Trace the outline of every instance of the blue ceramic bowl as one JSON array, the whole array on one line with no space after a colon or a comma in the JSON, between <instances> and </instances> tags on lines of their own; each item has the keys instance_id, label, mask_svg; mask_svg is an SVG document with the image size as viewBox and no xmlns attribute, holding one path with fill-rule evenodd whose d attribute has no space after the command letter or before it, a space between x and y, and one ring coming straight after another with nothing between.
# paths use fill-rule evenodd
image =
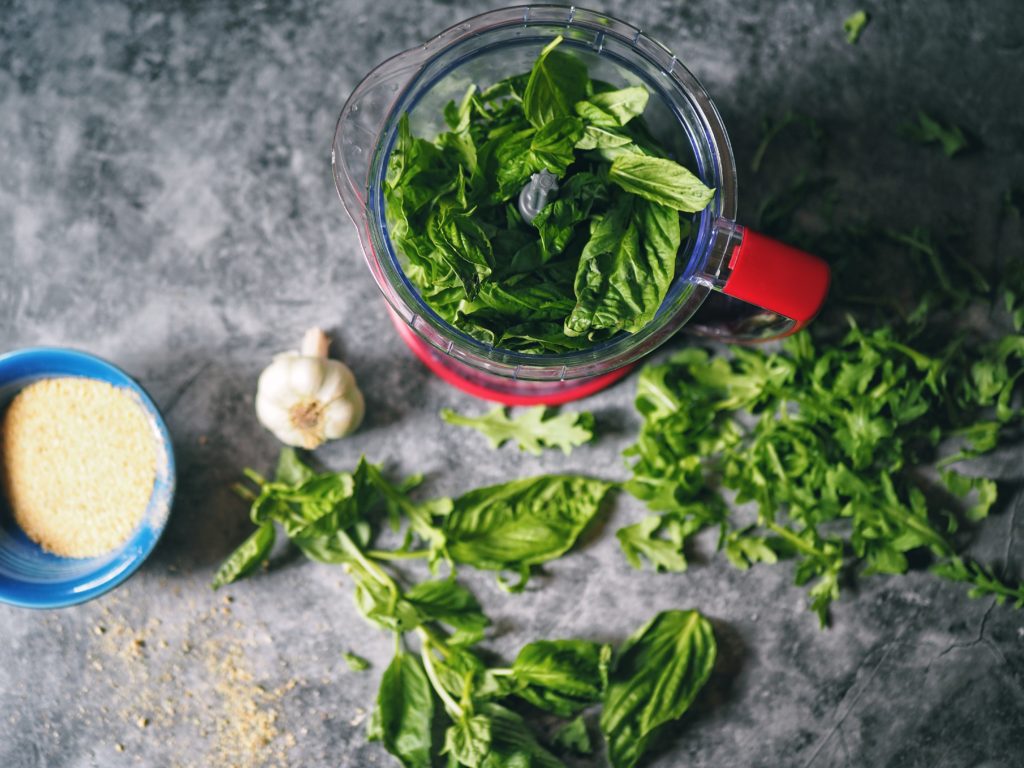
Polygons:
<instances>
[{"instance_id":1,"label":"blue ceramic bowl","mask_svg":"<svg viewBox=\"0 0 1024 768\"><path fill-rule=\"evenodd\" d=\"M175 484L174 457L169 433L154 403L140 386L120 369L94 356L78 351L55 348L31 348L0 356L0 415L21 388L36 380L57 377L83 377L103 381L129 390L136 395L149 416L157 449L157 476L149 503L141 521L129 539L117 549L103 556L81 559L60 557L47 552L26 536L16 524L5 502L0 496L0 601L19 606L35 608L57 608L81 603L105 593L125 580L139 567L155 546L165 526L171 507Z\"/></svg>"}]
</instances>

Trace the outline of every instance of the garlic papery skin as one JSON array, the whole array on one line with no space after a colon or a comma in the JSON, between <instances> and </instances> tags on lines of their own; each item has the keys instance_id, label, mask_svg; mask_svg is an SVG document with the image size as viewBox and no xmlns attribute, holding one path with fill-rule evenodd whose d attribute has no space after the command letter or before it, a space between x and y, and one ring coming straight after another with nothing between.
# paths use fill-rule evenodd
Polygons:
<instances>
[{"instance_id":1,"label":"garlic papery skin","mask_svg":"<svg viewBox=\"0 0 1024 768\"><path fill-rule=\"evenodd\" d=\"M300 351L287 352L276 356L273 361L260 375L256 395L256 413L260 422L285 444L312 450L327 441L345 436L357 429L364 415L364 400L351 370L344 363L327 358L328 338L318 327L306 332Z\"/></svg>"}]
</instances>

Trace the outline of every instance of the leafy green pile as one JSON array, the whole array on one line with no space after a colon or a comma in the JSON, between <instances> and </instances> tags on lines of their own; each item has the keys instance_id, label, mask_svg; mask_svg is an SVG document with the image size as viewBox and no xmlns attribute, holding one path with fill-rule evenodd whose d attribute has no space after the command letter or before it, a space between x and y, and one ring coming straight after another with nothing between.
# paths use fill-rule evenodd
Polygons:
<instances>
[{"instance_id":1,"label":"leafy green pile","mask_svg":"<svg viewBox=\"0 0 1024 768\"><path fill-rule=\"evenodd\" d=\"M811 604L823 623L843 581L855 573L900 573L928 562L936 573L971 585L971 594L1024 605L1024 587L963 556L972 524L987 516L997 497L996 482L952 469L959 461L979 456L1020 435L1019 385L1024 371L1024 335L992 333L1001 326L996 303L1005 303L1007 326L1020 331L1024 271L1011 261L999 282L990 278L954 237L936 238L923 229L896 231L886 227L833 222L837 209L818 193L826 181L802 171L762 208L761 225L771 233L830 259L835 283L824 316L776 350L732 347L725 356L694 347L641 372L635 404L645 420L638 441L627 451L634 475L624 487L656 513L617 532L624 553L636 568L646 560L659 570L685 571L687 542L699 529L718 529L718 546L739 569L787 558L795 560L797 584L810 584ZM789 127L801 128L804 146L820 144L821 132L812 120L789 114L769 129L754 158L760 168L769 143ZM959 143L960 130L928 131L952 151ZM985 313L984 327L965 321Z\"/></svg>"},{"instance_id":2,"label":"leafy green pile","mask_svg":"<svg viewBox=\"0 0 1024 768\"><path fill-rule=\"evenodd\" d=\"M529 73L507 78L479 93L472 85L459 105L451 101L444 114L450 129L432 141L412 136L407 115L402 116L385 183L386 216L391 238L404 260L405 272L431 307L448 323L488 345L529 353L557 353L581 348L622 331L635 332L652 320L675 277L677 254L690 224L679 215L704 210L715 193L658 147L640 118L650 97L642 85L619 89L590 79L582 60L556 49L562 38L557 38L542 51ZM531 176L543 170L559 178L559 193L530 223L524 222L516 202Z\"/></svg>"},{"instance_id":3,"label":"leafy green pile","mask_svg":"<svg viewBox=\"0 0 1024 768\"><path fill-rule=\"evenodd\" d=\"M459 498L416 502L407 494L420 480L415 477L394 485L376 467L362 459L353 473L315 473L289 449L284 450L273 482L247 471L260 492L238 489L252 500L251 517L258 530L222 566L214 583L218 587L249 573L266 559L274 540L276 523L310 559L341 565L355 582L355 604L365 619L394 634L396 652L382 679L368 733L408 768L430 768L441 764L454 768L557 768L564 765L552 749L590 754L593 746L581 713L590 706L601 706L600 725L614 768L634 768L660 726L682 716L710 676L717 656L712 625L696 611L662 611L631 635L615 653L610 645L581 640L541 640L524 645L510 666L490 666L476 648L490 622L475 597L455 579L454 563L467 563L477 567L520 570L563 554L598 510L610 484L573 476L542 476L473 491ZM436 567L442 560L452 566L451 574L405 587L383 567L388 560L425 557ZM395 550L371 549L376 531L385 520L405 532L403 544ZM526 719L531 714L567 721L546 747ZM367 667L363 658L347 653L347 663L356 670Z\"/></svg>"},{"instance_id":4,"label":"leafy green pile","mask_svg":"<svg viewBox=\"0 0 1024 768\"><path fill-rule=\"evenodd\" d=\"M825 623L828 606L838 595L841 573L852 567L866 573L902 573L908 569L908 552L928 549L938 560L936 571L973 583L976 592L1024 603L1024 587L1005 584L977 565L966 565L957 555L954 536L963 522L984 519L997 495L995 482L944 469L951 463L993 449L1001 431L1020 419L1010 402L1016 382L1024 371L1024 336L1010 336L988 348L970 348L952 342L939 356L927 356L895 340L891 328L866 333L854 326L840 343L816 350L809 333L796 335L777 354L735 347L730 358L711 356L702 349L687 349L661 365L645 368L638 384L637 407L645 418L639 439L626 453L635 459L632 478L624 487L659 514L619 531L619 540L635 565L640 555L665 570L685 570L684 548L687 537L709 525L720 530L719 545L738 568L788 555L797 559L796 583L811 583L812 606ZM735 504L753 503L757 513L730 510L721 491L735 492ZM961 451L940 459L938 448L951 438L962 441Z\"/></svg>"}]
</instances>

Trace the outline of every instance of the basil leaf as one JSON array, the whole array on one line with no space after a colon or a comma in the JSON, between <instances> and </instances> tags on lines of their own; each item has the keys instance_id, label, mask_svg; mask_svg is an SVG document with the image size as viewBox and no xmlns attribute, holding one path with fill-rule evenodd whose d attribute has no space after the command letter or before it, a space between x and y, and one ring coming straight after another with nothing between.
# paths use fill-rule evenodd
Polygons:
<instances>
[{"instance_id":1,"label":"basil leaf","mask_svg":"<svg viewBox=\"0 0 1024 768\"><path fill-rule=\"evenodd\" d=\"M572 115L573 105L584 98L588 77L586 67L578 58L553 50L564 40L559 35L544 48L533 65L523 96L523 110L527 120L538 129L555 119Z\"/></svg>"},{"instance_id":2,"label":"basil leaf","mask_svg":"<svg viewBox=\"0 0 1024 768\"><path fill-rule=\"evenodd\" d=\"M476 709L481 714L487 716L490 720L492 741L490 751L482 763L480 768L565 768L564 764L541 745L530 731L522 718L512 711L497 704L487 702Z\"/></svg>"},{"instance_id":3,"label":"basil leaf","mask_svg":"<svg viewBox=\"0 0 1024 768\"><path fill-rule=\"evenodd\" d=\"M386 587L372 578L363 578L356 581L354 592L354 602L361 615L368 621L384 629L399 633L413 630L423 622L423 615L414 605L400 596L397 592Z\"/></svg>"},{"instance_id":4,"label":"basil leaf","mask_svg":"<svg viewBox=\"0 0 1024 768\"><path fill-rule=\"evenodd\" d=\"M633 634L618 651L610 676L600 723L608 745L609 758L614 768L633 768L646 750L650 737L659 726L678 718L687 710L710 675L716 659L716 643L710 623L695 610L661 612Z\"/></svg>"},{"instance_id":5,"label":"basil leaf","mask_svg":"<svg viewBox=\"0 0 1024 768\"><path fill-rule=\"evenodd\" d=\"M404 600L416 608L424 620L441 622L453 628L455 632L446 641L453 645L470 645L479 641L490 622L483 613L480 605L471 593L452 579L444 579L419 583L404 593Z\"/></svg>"},{"instance_id":6,"label":"basil leaf","mask_svg":"<svg viewBox=\"0 0 1024 768\"><path fill-rule=\"evenodd\" d=\"M283 483L289 485L300 485L315 476L314 470L301 461L296 450L291 447L285 447L281 450L275 474L275 482Z\"/></svg>"},{"instance_id":7,"label":"basil leaf","mask_svg":"<svg viewBox=\"0 0 1024 768\"><path fill-rule=\"evenodd\" d=\"M593 754L594 750L591 738L582 715L575 718L555 732L551 740L553 745L563 751L588 756Z\"/></svg>"},{"instance_id":8,"label":"basil leaf","mask_svg":"<svg viewBox=\"0 0 1024 768\"><path fill-rule=\"evenodd\" d=\"M595 174L584 172L574 174L563 184L557 199L544 207L533 220L532 225L540 234L542 250L545 257L549 259L562 253L577 230L577 225L586 220L595 206L608 199L607 184ZM568 311L553 319L563 319ZM534 317L534 321L545 318Z\"/></svg>"},{"instance_id":9,"label":"basil leaf","mask_svg":"<svg viewBox=\"0 0 1024 768\"><path fill-rule=\"evenodd\" d=\"M596 515L612 483L571 475L546 475L518 480L471 491L455 500L453 511L444 521L449 554L458 562L489 570L520 570L559 557L571 548L579 535Z\"/></svg>"},{"instance_id":10,"label":"basil leaf","mask_svg":"<svg viewBox=\"0 0 1024 768\"><path fill-rule=\"evenodd\" d=\"M653 320L673 280L681 236L678 212L670 208L621 195L618 202L605 217L595 218L591 226L591 236L581 256L575 284L577 303L565 324L565 333L573 337L598 330L636 332Z\"/></svg>"},{"instance_id":11,"label":"basil leaf","mask_svg":"<svg viewBox=\"0 0 1024 768\"><path fill-rule=\"evenodd\" d=\"M383 674L377 700L376 731L385 748L407 768L432 768L432 725L434 709L434 698L428 678L418 657L399 650Z\"/></svg>"},{"instance_id":12,"label":"basil leaf","mask_svg":"<svg viewBox=\"0 0 1024 768\"><path fill-rule=\"evenodd\" d=\"M469 298L473 298L477 293L480 282L491 274L493 263L493 251L488 236L473 218L473 210L458 209L451 205L441 205L427 218L427 234L445 264L457 274Z\"/></svg>"},{"instance_id":13,"label":"basil leaf","mask_svg":"<svg viewBox=\"0 0 1024 768\"><path fill-rule=\"evenodd\" d=\"M275 541L275 532L273 523L267 522L261 525L237 548L219 568L213 580L211 585L214 590L248 575L254 570L266 559Z\"/></svg>"},{"instance_id":14,"label":"basil leaf","mask_svg":"<svg viewBox=\"0 0 1024 768\"><path fill-rule=\"evenodd\" d=\"M706 187L692 172L672 160L630 153L626 153L615 158L609 171L609 179L626 191L648 200L682 212L697 212L706 208L713 198L716 190Z\"/></svg>"},{"instance_id":15,"label":"basil leaf","mask_svg":"<svg viewBox=\"0 0 1024 768\"><path fill-rule=\"evenodd\" d=\"M603 671L607 666L611 646L579 640L535 641L521 648L512 666L515 678L520 687L515 694L541 709L563 717L571 716L600 699L604 689Z\"/></svg>"},{"instance_id":16,"label":"basil leaf","mask_svg":"<svg viewBox=\"0 0 1024 768\"><path fill-rule=\"evenodd\" d=\"M577 103L574 107L576 113L596 127L613 128L625 126L632 119L642 114L649 100L649 91L644 86L634 86L621 89L602 92L592 96L586 101Z\"/></svg>"},{"instance_id":17,"label":"basil leaf","mask_svg":"<svg viewBox=\"0 0 1024 768\"><path fill-rule=\"evenodd\" d=\"M514 439L520 450L540 456L543 447L558 447L567 456L574 447L587 443L593 436L593 418L591 414L569 412L544 418L548 409L544 406L538 406L524 410L514 419L507 417L504 406L496 406L492 410L478 417L467 417L445 408L441 412L442 419L448 423L476 429L488 439L492 448L498 448L507 441Z\"/></svg>"},{"instance_id":18,"label":"basil leaf","mask_svg":"<svg viewBox=\"0 0 1024 768\"><path fill-rule=\"evenodd\" d=\"M459 720L447 729L445 736L445 743L441 754L448 754L466 768L480 768L490 751L491 741L491 722L489 718L483 715L474 715Z\"/></svg>"},{"instance_id":19,"label":"basil leaf","mask_svg":"<svg viewBox=\"0 0 1024 768\"><path fill-rule=\"evenodd\" d=\"M635 276L634 268L640 258L639 235L632 213L633 200L626 196L620 196L609 213L591 220L590 237L582 253L575 281L576 305L565 322L564 333L569 336L577 336L603 329L614 331L622 328L632 312L640 309L640 300L635 291L637 286L630 278Z\"/></svg>"},{"instance_id":20,"label":"basil leaf","mask_svg":"<svg viewBox=\"0 0 1024 768\"><path fill-rule=\"evenodd\" d=\"M576 148L581 150L608 149L621 148L634 143L629 136L619 133L612 127L603 127L590 124L585 127L582 137L576 143Z\"/></svg>"},{"instance_id":21,"label":"basil leaf","mask_svg":"<svg viewBox=\"0 0 1024 768\"><path fill-rule=\"evenodd\" d=\"M575 159L574 150L584 131L583 123L575 117L561 117L548 122L531 137L530 151L537 164L560 178L568 167Z\"/></svg>"}]
</instances>

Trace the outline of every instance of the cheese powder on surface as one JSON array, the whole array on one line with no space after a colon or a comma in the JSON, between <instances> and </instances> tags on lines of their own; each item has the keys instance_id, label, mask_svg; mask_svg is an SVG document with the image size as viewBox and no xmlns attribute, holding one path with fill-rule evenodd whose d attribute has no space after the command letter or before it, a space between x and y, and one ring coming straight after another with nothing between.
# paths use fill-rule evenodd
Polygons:
<instances>
[{"instance_id":1,"label":"cheese powder on surface","mask_svg":"<svg viewBox=\"0 0 1024 768\"><path fill-rule=\"evenodd\" d=\"M17 523L31 539L50 552L64 557L90 557L105 554L127 541L147 507L155 481L157 455L154 432L148 415L131 392L97 380L82 378L50 378L28 385L13 399L4 416L0 438L0 472L7 501Z\"/></svg>"}]
</instances>

